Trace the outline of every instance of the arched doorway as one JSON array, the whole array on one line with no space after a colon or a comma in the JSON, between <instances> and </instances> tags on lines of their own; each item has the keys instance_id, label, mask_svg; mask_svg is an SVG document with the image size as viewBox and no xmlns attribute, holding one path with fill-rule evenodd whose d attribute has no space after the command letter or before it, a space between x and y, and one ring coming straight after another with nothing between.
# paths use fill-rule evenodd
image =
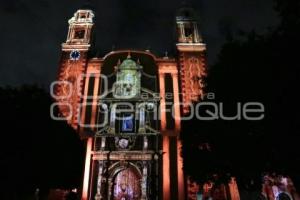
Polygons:
<instances>
[{"instance_id":1,"label":"arched doorway","mask_svg":"<svg viewBox=\"0 0 300 200\"><path fill-rule=\"evenodd\" d=\"M133 168L130 167L119 171L115 176L113 182L113 186L112 190L113 194L113 200L139 200L141 197L141 177L135 172Z\"/></svg>"}]
</instances>

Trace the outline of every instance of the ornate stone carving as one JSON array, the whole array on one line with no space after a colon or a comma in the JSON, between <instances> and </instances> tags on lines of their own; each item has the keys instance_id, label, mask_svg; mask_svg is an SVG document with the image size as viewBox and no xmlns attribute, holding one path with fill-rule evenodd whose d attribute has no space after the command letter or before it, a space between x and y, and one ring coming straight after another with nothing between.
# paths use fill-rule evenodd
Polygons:
<instances>
[{"instance_id":1,"label":"ornate stone carving","mask_svg":"<svg viewBox=\"0 0 300 200\"><path fill-rule=\"evenodd\" d=\"M113 160L152 160L152 157L154 153L153 151L114 151L110 153L107 151L98 151L100 152L95 152L93 158L95 160L108 160L106 159Z\"/></svg>"},{"instance_id":2,"label":"ornate stone carving","mask_svg":"<svg viewBox=\"0 0 300 200\"><path fill-rule=\"evenodd\" d=\"M80 97L82 90L82 74L83 72L82 59L78 60L68 60L65 64L61 71L59 80L61 81L58 85L58 87L56 91L56 95L59 97L63 97L58 99L60 111L64 117L68 118L69 123L73 124L71 125L76 125L78 118L78 111L80 99Z\"/></svg>"},{"instance_id":3,"label":"ornate stone carving","mask_svg":"<svg viewBox=\"0 0 300 200\"><path fill-rule=\"evenodd\" d=\"M202 78L205 74L203 68L201 67L201 63L199 59L195 57L192 57L188 59L188 69L187 74L188 72L188 77L190 77L189 82L190 82L191 96L193 100L197 101L199 99L196 97L204 95L203 94L203 87Z\"/></svg>"}]
</instances>

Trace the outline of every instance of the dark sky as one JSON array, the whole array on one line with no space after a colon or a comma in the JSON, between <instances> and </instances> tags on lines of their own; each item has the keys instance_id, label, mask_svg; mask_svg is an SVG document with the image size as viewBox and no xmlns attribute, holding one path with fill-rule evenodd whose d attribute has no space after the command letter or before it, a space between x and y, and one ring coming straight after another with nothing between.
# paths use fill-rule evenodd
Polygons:
<instances>
[{"instance_id":1,"label":"dark sky","mask_svg":"<svg viewBox=\"0 0 300 200\"><path fill-rule=\"evenodd\" d=\"M15 85L36 83L48 87L49 83L55 79L60 55L60 45L66 38L68 26L67 21L79 7L84 4L85 0L0 0L0 10L1 26L0 30L1 46L0 85ZM158 55L163 55L165 51L170 51L174 46L174 17L176 10L180 7L182 0L94 0L94 8L96 16L96 35L97 45L101 56L110 51L113 45L117 48L132 48L145 49L149 48ZM224 42L224 30L230 30L234 32L241 29L247 31L254 29L259 32L264 32L269 27L276 25L277 19L272 0L190 0L189 2L198 13L200 21L200 30L208 47L208 60L210 64L214 62L220 48Z\"/></svg>"}]
</instances>

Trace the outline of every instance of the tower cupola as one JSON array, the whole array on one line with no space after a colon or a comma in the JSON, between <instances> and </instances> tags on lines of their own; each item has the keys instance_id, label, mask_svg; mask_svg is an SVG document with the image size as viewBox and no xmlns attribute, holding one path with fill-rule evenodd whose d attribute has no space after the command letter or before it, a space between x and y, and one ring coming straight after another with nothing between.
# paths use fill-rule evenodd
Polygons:
<instances>
[{"instance_id":1,"label":"tower cupola","mask_svg":"<svg viewBox=\"0 0 300 200\"><path fill-rule=\"evenodd\" d=\"M178 38L178 42L181 43L198 43L202 42L202 39L199 33L196 14L194 10L186 5L178 10L176 17L177 32Z\"/></svg>"}]
</instances>

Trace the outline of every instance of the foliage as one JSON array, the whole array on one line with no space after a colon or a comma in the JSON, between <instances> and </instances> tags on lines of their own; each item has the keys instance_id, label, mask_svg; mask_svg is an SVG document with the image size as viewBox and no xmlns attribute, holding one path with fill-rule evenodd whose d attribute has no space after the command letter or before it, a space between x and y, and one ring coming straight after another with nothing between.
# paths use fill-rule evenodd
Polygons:
<instances>
[{"instance_id":1,"label":"foliage","mask_svg":"<svg viewBox=\"0 0 300 200\"><path fill-rule=\"evenodd\" d=\"M228 174L236 176L241 185L247 188L260 188L262 173L267 172L276 172L290 175L295 182L299 183L300 154L297 149L299 138L299 126L298 128L299 117L296 111L299 107L299 98L297 94L300 77L298 72L299 62L297 49L300 44L300 10L299 1L286 1L276 0L276 8L281 18L281 24L263 36L253 32L248 33L241 39L232 39L224 45L215 64L211 66L207 80L207 92L213 92L216 96L214 102L224 104L226 115L231 116L235 114L237 102L262 102L265 106L265 118L260 121L226 121L222 120L206 121L199 121L195 119L183 123L182 137L184 146L183 151L186 172L194 179L200 183L217 174L221 182L226 181ZM207 142L211 147L209 152L198 147ZM205 113L205 109L199 112ZM203 101L212 101L208 99Z\"/></svg>"},{"instance_id":2,"label":"foliage","mask_svg":"<svg viewBox=\"0 0 300 200\"><path fill-rule=\"evenodd\" d=\"M53 188L68 188L79 187L82 171L84 153L84 148L75 131L64 122L55 121L50 118L50 106L53 102L48 93L41 89L35 86L24 86L20 88L0 88L1 127L0 154L1 169L0 176L0 181L7 193L19 195L24 191L34 193L36 188L44 189Z\"/></svg>"}]
</instances>

